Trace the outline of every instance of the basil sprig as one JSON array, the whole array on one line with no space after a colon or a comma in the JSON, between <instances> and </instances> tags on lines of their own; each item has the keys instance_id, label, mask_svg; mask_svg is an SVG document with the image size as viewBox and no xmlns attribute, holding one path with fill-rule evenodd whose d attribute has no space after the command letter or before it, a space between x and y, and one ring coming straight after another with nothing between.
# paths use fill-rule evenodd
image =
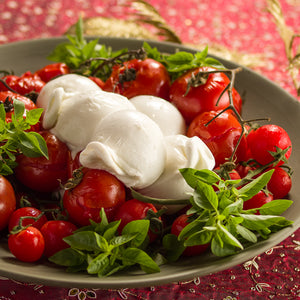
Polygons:
<instances>
[{"instance_id":1,"label":"basil sprig","mask_svg":"<svg viewBox=\"0 0 300 300\"><path fill-rule=\"evenodd\" d=\"M100 213L101 219L101 223L96 223L91 220L91 225L83 227L78 230L73 234L64 238L64 241L71 246L58 252L49 258L50 261L59 265L66 266L68 272L85 271L90 274L95 274L100 277L109 276L115 273L133 266L138 265L144 272L149 273L159 272L160 268L156 263L143 249L146 244L147 246L148 233L150 222L149 220L137 220L129 223L123 228L121 236L117 231L121 221L108 222L103 208Z\"/></svg>"},{"instance_id":2,"label":"basil sprig","mask_svg":"<svg viewBox=\"0 0 300 300\"><path fill-rule=\"evenodd\" d=\"M49 60L57 62L64 62L69 66L72 72L88 76L92 75L100 78L105 81L110 74L115 63L120 63L120 60L115 60L115 58L125 53L124 60L126 60L126 53L128 52L127 60L132 59L127 48L122 49L118 51L114 51L109 47L98 43L99 39L95 39L88 41L83 34L83 23L80 17L75 27L75 36L67 35L69 42L64 42L56 46L56 47L48 57ZM184 51L177 51L176 53L172 54L161 53L156 47L151 47L147 42L143 42L142 49L146 52L146 56L160 62L165 65L173 81L185 72L194 68L205 66L216 68L221 70L225 68L221 62L212 57L208 56L208 46L202 51L194 54Z\"/></svg>"},{"instance_id":3,"label":"basil sprig","mask_svg":"<svg viewBox=\"0 0 300 300\"><path fill-rule=\"evenodd\" d=\"M194 190L194 193L190 200L192 207L187 213L190 217L190 222L181 232L178 238L170 233L163 238L163 243L167 253L167 258L172 261L177 260L187 246L201 245L210 243L212 253L218 256L226 256L234 254L242 250L246 247L254 243L258 242L258 239L267 239L272 232L276 232L285 227L290 226L293 222L280 215L294 203L290 200L283 199L274 200L258 208L246 210L243 209L243 203L250 199L266 186L271 177L274 169L264 173L249 183L238 189L239 180L223 180L215 172L208 170L198 170L187 168L179 170L187 182ZM258 210L259 214L255 214Z\"/></svg>"},{"instance_id":4,"label":"basil sprig","mask_svg":"<svg viewBox=\"0 0 300 300\"><path fill-rule=\"evenodd\" d=\"M0 175L8 175L13 174L13 170L16 166L16 155L22 153L29 157L36 157L43 156L48 159L48 151L46 143L42 136L36 132L32 131L26 131L33 125L38 123L42 113L43 109L39 108L27 111L25 117L25 107L24 103L18 100L14 99L13 103L14 111L11 117L11 122L7 122L5 109L3 103L0 104Z\"/></svg>"}]
</instances>

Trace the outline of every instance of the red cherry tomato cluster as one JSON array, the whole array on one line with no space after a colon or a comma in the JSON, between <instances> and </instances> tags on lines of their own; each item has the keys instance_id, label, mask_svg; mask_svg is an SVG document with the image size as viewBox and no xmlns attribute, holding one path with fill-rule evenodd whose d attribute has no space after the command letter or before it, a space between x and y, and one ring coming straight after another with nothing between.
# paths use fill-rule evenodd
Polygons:
<instances>
[{"instance_id":1,"label":"red cherry tomato cluster","mask_svg":"<svg viewBox=\"0 0 300 300\"><path fill-rule=\"evenodd\" d=\"M62 240L80 227L90 224L90 220L100 222L100 212L103 207L110 222L121 220L119 231L128 223L134 220L149 218L149 214L155 218L157 211L154 205L130 198L123 183L107 171L84 168L79 163L79 153L73 158L67 145L50 132L39 127L30 129L39 132L44 138L48 148L49 158L30 158L21 154L17 158L18 165L15 170L14 179L14 187L18 195L34 194L36 198L49 201L41 205L39 201L31 200L31 207L21 207L16 198L12 184L4 177L0 176L0 230L8 229L10 233L8 241L9 248L13 255L20 260L30 262L39 260L42 256L49 257L58 251L69 246ZM111 74L105 82L96 77L89 77L104 90L121 94L129 98L139 95L152 95L168 100L178 108L187 124L187 137L197 136L204 141L214 155L218 170L230 159L236 164L236 168L230 171L230 179L240 179L262 166L267 166L264 171L274 168L274 173L265 191L261 191L251 199L246 201L244 209L256 208L271 200L285 197L291 189L291 177L282 165L289 159L291 152L291 141L284 129L276 125L265 125L255 130L244 130L240 121L231 110L221 111L230 104L230 98L224 90L230 82L229 78L223 73L207 67L190 70L172 82L166 68L160 63L152 59L133 59L122 64L114 66ZM2 77L0 84L0 100L7 106L6 117L8 121L13 112L12 103L15 98L24 102L27 110L36 108L35 104L26 95L32 92L39 92L45 83L58 76L70 73L70 69L64 64L59 63L46 66L33 73L27 72L21 76L9 75ZM188 223L188 216L184 213L173 218L171 225L171 233L177 236ZM208 248L208 244L185 248L183 254L188 256L201 254ZM241 113L242 101L237 91L233 88L232 101L237 113ZM61 200L63 209L57 200L53 200L49 195L57 195L63 184L65 188ZM149 228L149 239L152 243L159 237L159 233ZM49 209L56 210L55 217L58 209L64 220L52 219ZM195 78L199 81L194 84L190 82ZM156 217L161 221L162 217Z\"/></svg>"}]
</instances>

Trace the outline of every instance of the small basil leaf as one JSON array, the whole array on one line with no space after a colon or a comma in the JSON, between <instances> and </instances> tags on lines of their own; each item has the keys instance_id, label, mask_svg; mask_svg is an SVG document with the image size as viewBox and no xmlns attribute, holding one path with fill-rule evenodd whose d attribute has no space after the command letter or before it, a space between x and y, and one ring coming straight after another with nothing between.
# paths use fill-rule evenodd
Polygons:
<instances>
[{"instance_id":1,"label":"small basil leaf","mask_svg":"<svg viewBox=\"0 0 300 300\"><path fill-rule=\"evenodd\" d=\"M85 254L80 251L71 248L67 248L55 253L55 254L50 257L49 256L49 261L62 266L66 266L70 267L71 266L75 266L82 265L86 258Z\"/></svg>"},{"instance_id":2,"label":"small basil leaf","mask_svg":"<svg viewBox=\"0 0 300 300\"><path fill-rule=\"evenodd\" d=\"M122 253L122 260L125 265L129 265L138 264L140 265L141 269L147 273L152 273L159 272L160 268L148 254L142 250L137 248L126 248Z\"/></svg>"},{"instance_id":3,"label":"small basil leaf","mask_svg":"<svg viewBox=\"0 0 300 300\"><path fill-rule=\"evenodd\" d=\"M239 189L239 193L241 198L245 201L246 201L250 199L265 187L269 181L274 171L274 169L264 173L257 178L252 181L246 185Z\"/></svg>"}]
</instances>

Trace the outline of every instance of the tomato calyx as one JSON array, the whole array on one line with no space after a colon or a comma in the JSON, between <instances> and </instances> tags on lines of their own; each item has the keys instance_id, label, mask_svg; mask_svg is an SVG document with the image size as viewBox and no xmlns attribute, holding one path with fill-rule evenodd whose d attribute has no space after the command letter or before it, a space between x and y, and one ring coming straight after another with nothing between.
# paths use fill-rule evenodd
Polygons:
<instances>
[{"instance_id":1,"label":"tomato calyx","mask_svg":"<svg viewBox=\"0 0 300 300\"><path fill-rule=\"evenodd\" d=\"M151 221L150 222L150 224L149 228L153 233L158 235L162 234L163 230L163 223L160 217L168 210L165 208L163 208L156 212L155 212L151 209L148 210L145 218L143 219Z\"/></svg>"},{"instance_id":2,"label":"tomato calyx","mask_svg":"<svg viewBox=\"0 0 300 300\"><path fill-rule=\"evenodd\" d=\"M133 68L128 68L126 65L125 71L123 73L119 74L119 82L116 83L116 85L121 84L121 85L125 82L132 81L136 79L136 70Z\"/></svg>"},{"instance_id":3,"label":"tomato calyx","mask_svg":"<svg viewBox=\"0 0 300 300\"><path fill-rule=\"evenodd\" d=\"M67 182L61 187L65 190L71 190L73 189L82 181L84 173L83 172L82 167L79 168L74 170L72 174L72 177L67 180Z\"/></svg>"},{"instance_id":4,"label":"tomato calyx","mask_svg":"<svg viewBox=\"0 0 300 300\"><path fill-rule=\"evenodd\" d=\"M13 111L14 107L13 102L12 100L11 102L9 97L6 97L4 101L0 101L0 105L1 103L5 106L4 107L6 113L9 112ZM13 101L13 98L12 99Z\"/></svg>"}]
</instances>

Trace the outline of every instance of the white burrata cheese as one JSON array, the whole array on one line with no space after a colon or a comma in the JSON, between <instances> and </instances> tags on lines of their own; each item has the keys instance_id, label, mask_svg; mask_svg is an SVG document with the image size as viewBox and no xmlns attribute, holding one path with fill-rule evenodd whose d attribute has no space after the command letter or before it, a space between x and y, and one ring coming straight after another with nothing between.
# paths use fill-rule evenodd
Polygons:
<instances>
[{"instance_id":1,"label":"white burrata cheese","mask_svg":"<svg viewBox=\"0 0 300 300\"><path fill-rule=\"evenodd\" d=\"M52 124L50 131L58 137L62 141L66 143L71 151L73 156L78 152L84 149L91 140L95 129L103 118L113 112L120 110L135 110L135 108L127 98L121 95L102 91L103 90L98 91L75 93L65 97L63 90L56 90L54 99L57 104L49 105L46 110L44 117L43 124Z\"/></svg>"},{"instance_id":2,"label":"white burrata cheese","mask_svg":"<svg viewBox=\"0 0 300 300\"><path fill-rule=\"evenodd\" d=\"M46 83L46 84L42 89L38 96L36 104L40 108L47 109L49 101L53 98L53 94L56 88L61 88L66 93L71 93L87 91L97 91L102 90L95 82L88 78L84 76L75 74L67 74L58 77Z\"/></svg>"},{"instance_id":3,"label":"white burrata cheese","mask_svg":"<svg viewBox=\"0 0 300 300\"><path fill-rule=\"evenodd\" d=\"M193 189L187 184L178 169L184 168L207 169L212 170L215 165L215 161L211 152L204 142L199 138L195 136L190 138L183 135L174 135L165 137L165 144L167 156L164 170L160 177L151 185L139 190L141 194L151 197L165 199L189 199L193 192ZM172 210L172 214L176 210L180 209L183 206L172 206L168 207Z\"/></svg>"},{"instance_id":4,"label":"white burrata cheese","mask_svg":"<svg viewBox=\"0 0 300 300\"><path fill-rule=\"evenodd\" d=\"M181 134L185 134L186 130L186 127L184 119L181 114L175 106L167 100L154 96L144 95L140 95L142 96L137 96L130 99L130 100L137 110L142 112L146 114L158 124L162 131L165 136L170 135Z\"/></svg>"},{"instance_id":5,"label":"white burrata cheese","mask_svg":"<svg viewBox=\"0 0 300 300\"><path fill-rule=\"evenodd\" d=\"M146 115L135 110L123 110L114 112L102 119L95 131L92 140L80 154L80 162L84 167L102 169L107 171L114 175L128 187L137 188L143 188L151 184L159 178L163 171L165 166L166 153L164 142L164 137L158 125Z\"/></svg>"}]
</instances>

